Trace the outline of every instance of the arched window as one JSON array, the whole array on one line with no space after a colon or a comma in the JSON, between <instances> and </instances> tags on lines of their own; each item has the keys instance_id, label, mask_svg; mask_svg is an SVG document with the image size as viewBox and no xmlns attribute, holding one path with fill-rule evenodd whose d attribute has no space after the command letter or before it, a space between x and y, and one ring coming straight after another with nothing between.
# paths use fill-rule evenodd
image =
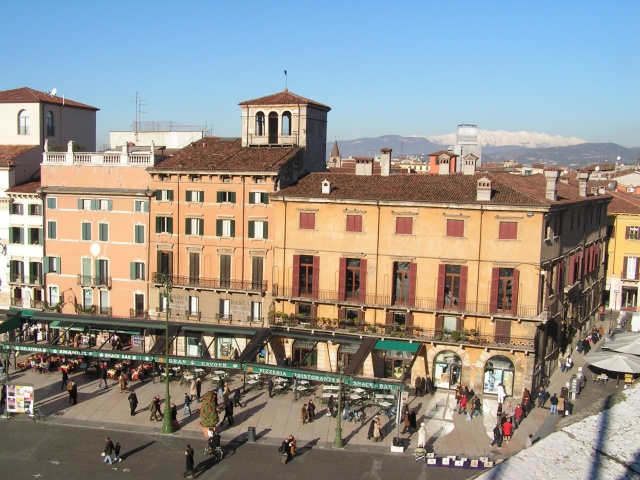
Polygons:
<instances>
[{"instance_id":1,"label":"arched window","mask_svg":"<svg viewBox=\"0 0 640 480\"><path fill-rule=\"evenodd\" d=\"M462 362L460 358L455 352L449 351L442 351L434 358L433 373L432 379L437 388L449 389L453 389L460 383Z\"/></svg>"},{"instance_id":2,"label":"arched window","mask_svg":"<svg viewBox=\"0 0 640 480\"><path fill-rule=\"evenodd\" d=\"M18 135L28 135L29 133L29 116L27 111L22 109L19 113L18 120Z\"/></svg>"},{"instance_id":3,"label":"arched window","mask_svg":"<svg viewBox=\"0 0 640 480\"><path fill-rule=\"evenodd\" d=\"M258 112L256 115L255 119L256 123L255 128L255 135L258 136L264 136L265 134L265 116L263 112Z\"/></svg>"},{"instance_id":4,"label":"arched window","mask_svg":"<svg viewBox=\"0 0 640 480\"><path fill-rule=\"evenodd\" d=\"M282 136L290 136L291 134L291 112L287 111L282 114L282 128L281 132Z\"/></svg>"},{"instance_id":5,"label":"arched window","mask_svg":"<svg viewBox=\"0 0 640 480\"><path fill-rule=\"evenodd\" d=\"M269 144L278 144L278 122L279 124L278 115L276 112L273 111L269 113L268 120L269 121L268 126L268 140Z\"/></svg>"},{"instance_id":6,"label":"arched window","mask_svg":"<svg viewBox=\"0 0 640 480\"><path fill-rule=\"evenodd\" d=\"M498 355L490 358L485 364L484 377L483 393L488 394L497 394L497 389L499 384L503 384L506 394L509 396L513 396L513 386L515 369L511 360L505 356Z\"/></svg>"},{"instance_id":7,"label":"arched window","mask_svg":"<svg viewBox=\"0 0 640 480\"><path fill-rule=\"evenodd\" d=\"M46 122L46 132L47 136L54 136L55 134L54 121L54 115L52 111L48 111L47 113Z\"/></svg>"}]
</instances>

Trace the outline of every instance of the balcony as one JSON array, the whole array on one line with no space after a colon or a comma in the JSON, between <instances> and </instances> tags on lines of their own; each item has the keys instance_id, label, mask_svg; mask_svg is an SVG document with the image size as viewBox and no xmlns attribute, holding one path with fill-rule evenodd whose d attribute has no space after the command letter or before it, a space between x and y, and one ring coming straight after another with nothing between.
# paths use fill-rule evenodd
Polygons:
<instances>
[{"instance_id":1,"label":"balcony","mask_svg":"<svg viewBox=\"0 0 640 480\"><path fill-rule=\"evenodd\" d=\"M234 280L218 278L195 277L175 275L169 275L173 286L190 287L194 287L206 289L228 291L237 291L263 293L267 291L267 281L261 281L257 282L246 280ZM152 275L152 282L161 287L163 274L155 272Z\"/></svg>"},{"instance_id":2,"label":"balcony","mask_svg":"<svg viewBox=\"0 0 640 480\"><path fill-rule=\"evenodd\" d=\"M83 275L77 274L77 285L87 287L105 287L111 290L112 286L112 277L108 276L95 276Z\"/></svg>"},{"instance_id":3,"label":"balcony","mask_svg":"<svg viewBox=\"0 0 640 480\"><path fill-rule=\"evenodd\" d=\"M315 297L309 294L301 294L293 296L292 287L284 287L274 284L272 290L274 298L278 300L319 303L324 304L333 304L337 306L358 308L362 306L374 308L388 308L408 309L415 312L428 312L441 314L462 315L479 315L487 317L506 318L525 318L534 319L544 313L537 306L525 305L518 305L515 314L509 309L501 310L489 302L466 302L465 307L458 304L437 306L437 298L416 296L411 302L407 299L400 299L388 294L367 294L360 298L348 299L350 298L341 299L337 290L318 290Z\"/></svg>"},{"instance_id":4,"label":"balcony","mask_svg":"<svg viewBox=\"0 0 640 480\"><path fill-rule=\"evenodd\" d=\"M153 152L153 146L149 146L149 151L142 151L130 152L127 146L123 146L121 151L93 152L74 152L72 142L69 142L67 152L52 152L47 149L43 154L43 164L54 165L69 165L120 166L147 167L155 165L155 156Z\"/></svg>"},{"instance_id":5,"label":"balcony","mask_svg":"<svg viewBox=\"0 0 640 480\"><path fill-rule=\"evenodd\" d=\"M26 277L27 283L28 285L41 286L43 282L42 275L30 275Z\"/></svg>"},{"instance_id":6,"label":"balcony","mask_svg":"<svg viewBox=\"0 0 640 480\"><path fill-rule=\"evenodd\" d=\"M25 278L24 274L20 273L11 272L9 275L9 283L12 284L25 284Z\"/></svg>"},{"instance_id":7,"label":"balcony","mask_svg":"<svg viewBox=\"0 0 640 480\"><path fill-rule=\"evenodd\" d=\"M353 320L340 320L299 316L275 315L269 317L269 326L284 327L307 330L312 329L364 336L399 338L404 338L424 342L431 342L441 344L478 346L482 347L524 350L534 350L534 337L506 335L497 335L493 333L483 333L471 331L453 331L430 329L415 326L411 327L395 324L379 324L375 325Z\"/></svg>"},{"instance_id":8,"label":"balcony","mask_svg":"<svg viewBox=\"0 0 640 480\"><path fill-rule=\"evenodd\" d=\"M146 310L130 309L129 314L129 318L136 318L149 319L149 312Z\"/></svg>"}]
</instances>

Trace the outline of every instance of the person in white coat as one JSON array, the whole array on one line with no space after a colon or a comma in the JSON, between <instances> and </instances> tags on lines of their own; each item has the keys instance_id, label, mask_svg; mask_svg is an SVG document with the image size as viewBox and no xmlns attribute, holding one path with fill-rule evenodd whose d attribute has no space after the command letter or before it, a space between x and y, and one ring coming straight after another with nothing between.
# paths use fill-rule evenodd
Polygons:
<instances>
[{"instance_id":1,"label":"person in white coat","mask_svg":"<svg viewBox=\"0 0 640 480\"><path fill-rule=\"evenodd\" d=\"M506 395L506 393L503 385L500 383L497 388L498 402L498 403L502 404L504 402Z\"/></svg>"},{"instance_id":2,"label":"person in white coat","mask_svg":"<svg viewBox=\"0 0 640 480\"><path fill-rule=\"evenodd\" d=\"M418 447L423 448L425 447L427 435L426 426L424 422L422 422L420 427L418 430Z\"/></svg>"}]
</instances>

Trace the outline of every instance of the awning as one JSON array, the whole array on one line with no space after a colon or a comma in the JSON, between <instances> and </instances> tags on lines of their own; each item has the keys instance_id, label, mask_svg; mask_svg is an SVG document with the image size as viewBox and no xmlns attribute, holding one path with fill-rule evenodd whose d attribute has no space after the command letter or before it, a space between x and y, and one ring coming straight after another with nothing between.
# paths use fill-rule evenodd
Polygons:
<instances>
[{"instance_id":1,"label":"awning","mask_svg":"<svg viewBox=\"0 0 640 480\"><path fill-rule=\"evenodd\" d=\"M420 343L412 343L403 341L393 340L378 340L374 348L378 350L384 350L401 351L413 353L417 352L421 345Z\"/></svg>"},{"instance_id":2,"label":"awning","mask_svg":"<svg viewBox=\"0 0 640 480\"><path fill-rule=\"evenodd\" d=\"M204 367L228 369L241 369L242 365L236 361L230 361L215 359L206 359L187 357L181 357L169 356L169 364L181 365L185 366ZM162 356L158 356L155 360L159 363L164 363L166 357Z\"/></svg>"},{"instance_id":3,"label":"awning","mask_svg":"<svg viewBox=\"0 0 640 480\"><path fill-rule=\"evenodd\" d=\"M153 357L147 353L143 353L120 351L105 351L90 349L86 349L66 348L53 345L44 345L40 346L30 345L25 345L10 343L2 343L2 349L7 350L14 350L20 352L26 352L47 353L55 355L68 355L92 357L98 359L138 360L150 362L153 361Z\"/></svg>"},{"instance_id":4,"label":"awning","mask_svg":"<svg viewBox=\"0 0 640 480\"><path fill-rule=\"evenodd\" d=\"M80 331L84 332L85 328L80 326L72 326L74 322L64 322L54 321L49 324L49 328L55 329L59 329L75 331Z\"/></svg>"},{"instance_id":5,"label":"awning","mask_svg":"<svg viewBox=\"0 0 640 480\"><path fill-rule=\"evenodd\" d=\"M0 324L0 334L3 334L15 329L19 329L21 325L21 317L20 313L16 313Z\"/></svg>"},{"instance_id":6,"label":"awning","mask_svg":"<svg viewBox=\"0 0 640 480\"><path fill-rule=\"evenodd\" d=\"M317 381L327 383L338 383L339 378L339 374L331 372L312 371L279 366L275 365L268 365L262 364L248 363L243 365L243 369L248 372L287 377L291 378L294 375L301 380Z\"/></svg>"}]
</instances>

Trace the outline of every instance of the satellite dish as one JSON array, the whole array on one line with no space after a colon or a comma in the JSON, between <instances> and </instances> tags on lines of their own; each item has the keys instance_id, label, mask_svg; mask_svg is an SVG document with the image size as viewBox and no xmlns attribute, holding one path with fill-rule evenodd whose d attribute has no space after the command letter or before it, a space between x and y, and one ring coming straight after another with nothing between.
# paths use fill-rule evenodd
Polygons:
<instances>
[{"instance_id":1,"label":"satellite dish","mask_svg":"<svg viewBox=\"0 0 640 480\"><path fill-rule=\"evenodd\" d=\"M600 169L600 167L598 166L597 167L596 165L595 170L597 173Z\"/></svg>"},{"instance_id":2,"label":"satellite dish","mask_svg":"<svg viewBox=\"0 0 640 480\"><path fill-rule=\"evenodd\" d=\"M51 95L54 96L57 94L57 88L54 87L51 92Z\"/></svg>"},{"instance_id":3,"label":"satellite dish","mask_svg":"<svg viewBox=\"0 0 640 480\"><path fill-rule=\"evenodd\" d=\"M100 252L100 244L96 242L94 242L90 247L90 252L93 257L97 257Z\"/></svg>"}]
</instances>

